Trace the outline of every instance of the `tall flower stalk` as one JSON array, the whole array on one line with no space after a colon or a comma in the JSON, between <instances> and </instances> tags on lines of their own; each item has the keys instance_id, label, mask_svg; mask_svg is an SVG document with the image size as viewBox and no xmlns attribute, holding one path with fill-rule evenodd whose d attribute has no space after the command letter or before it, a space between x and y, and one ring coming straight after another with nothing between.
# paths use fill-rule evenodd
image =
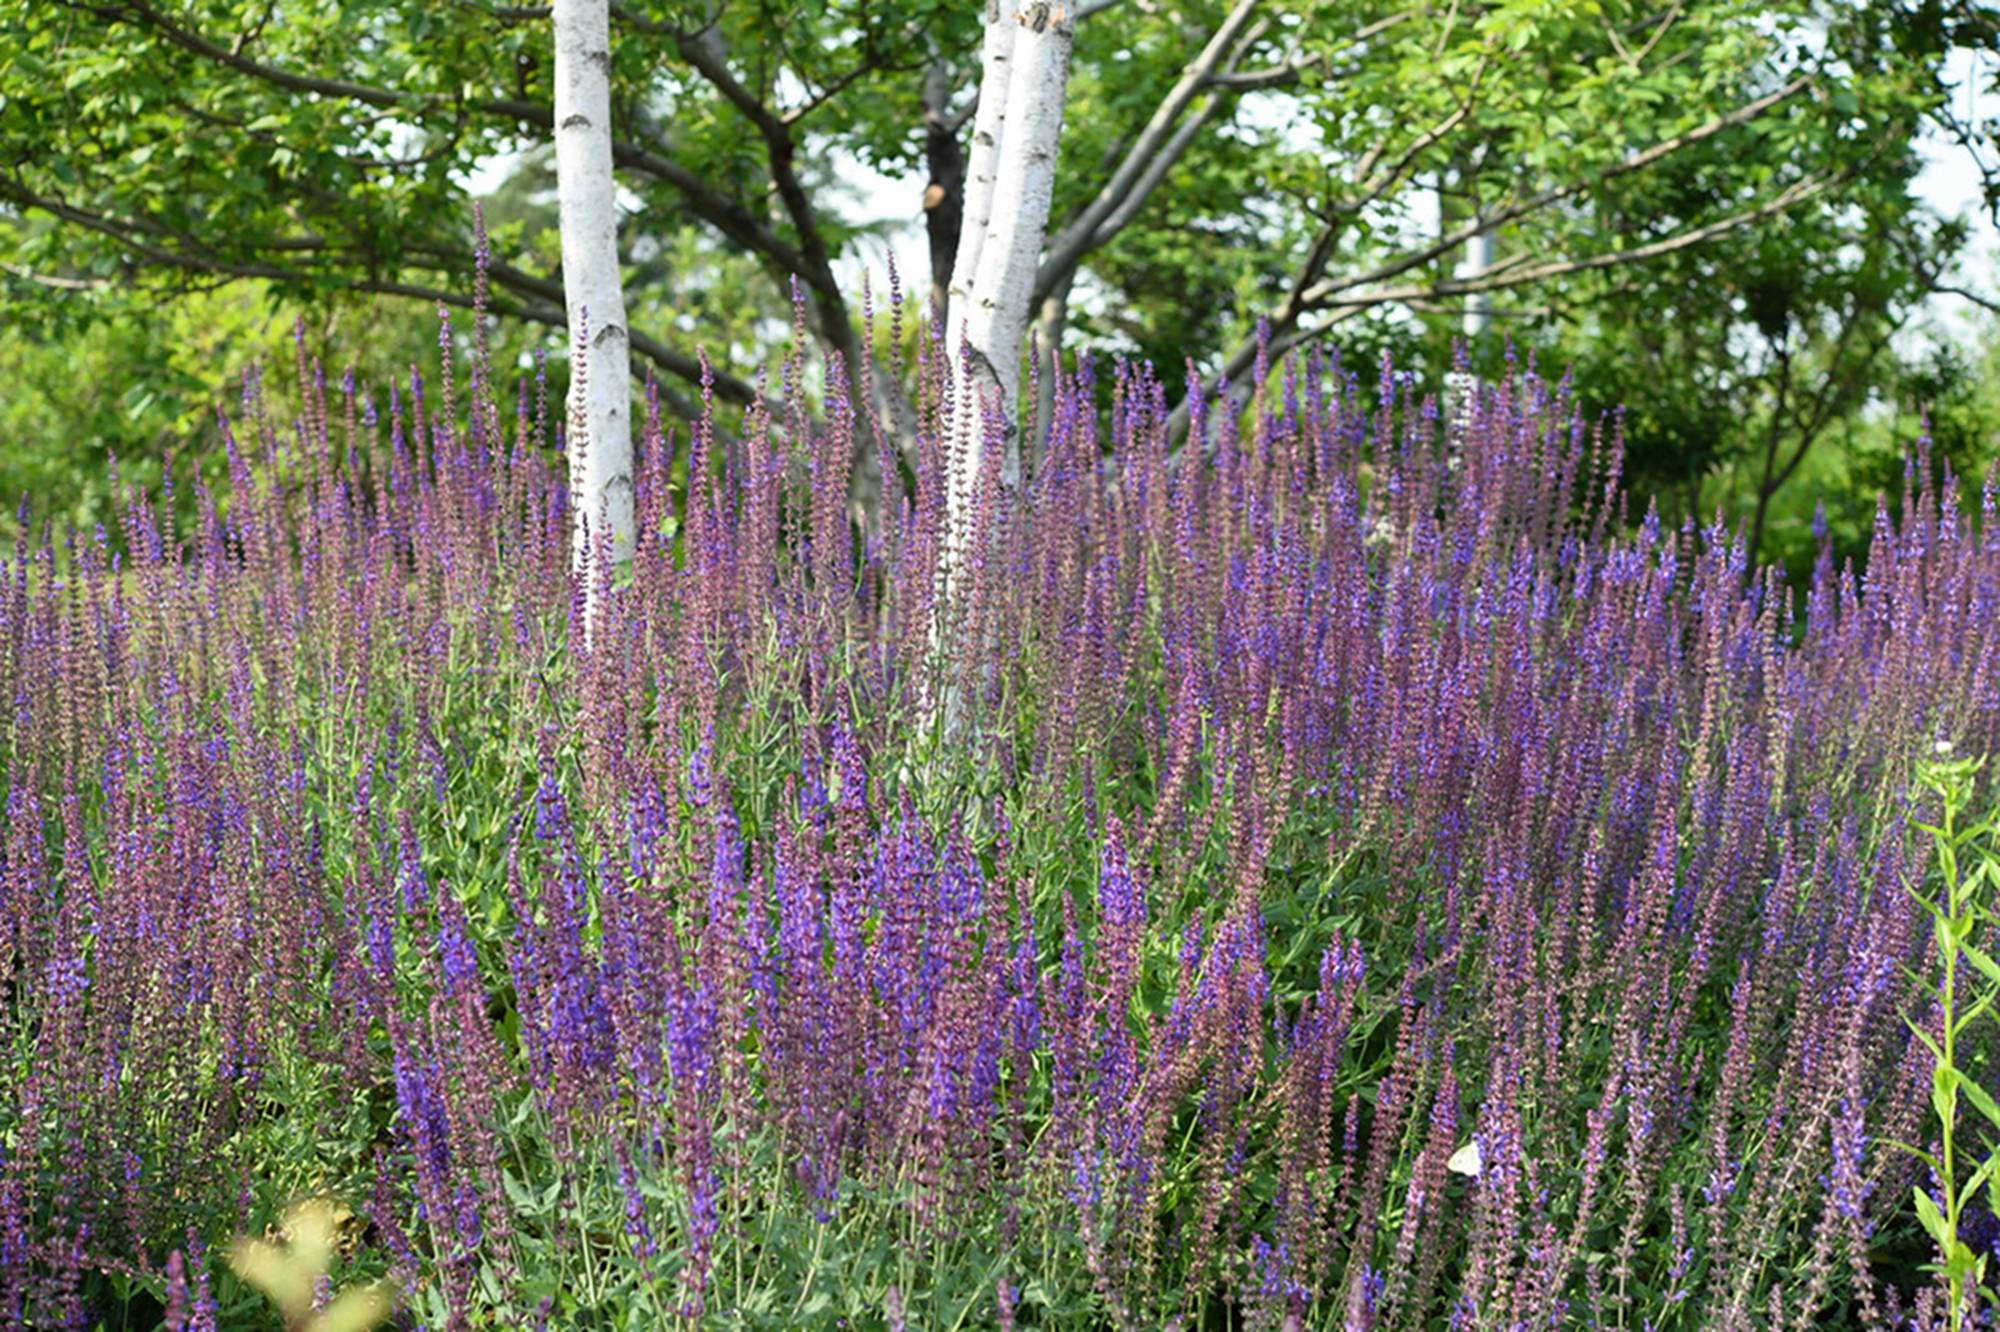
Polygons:
<instances>
[{"instance_id":1,"label":"tall flower stalk","mask_svg":"<svg viewBox=\"0 0 2000 1332\"><path fill-rule=\"evenodd\" d=\"M1997 1071L1990 1062L1976 1070L1965 1063L1967 1032L1983 1020L2000 1023L2000 965L1979 945L1999 919L1992 902L2000 892L2000 828L1993 813L1973 816L1977 777L1985 759L1938 757L1921 766L1919 780L1938 802L1938 823L1916 825L1934 843L1937 867L1936 896L1916 895L1931 917L1938 978L1931 994L1935 1006L1929 1021L1911 1020L1911 1028L1933 1055L1931 1100L1939 1134L1934 1152L1916 1152L1932 1172L1936 1194L1918 1186L1912 1190L1916 1212L1939 1250L1938 1270L1946 1282L1949 1327L1955 1332L1964 1326L1976 1296L1997 1300L1986 1284L1990 1253L1976 1251L1966 1237L1968 1208L1984 1188L1989 1214L2000 1211L2000 1135L2000 1109L1986 1083ZM1986 1131L1965 1133L1967 1106L1985 1123ZM1984 1146L1968 1158L1961 1138L1967 1135ZM1939 754L1949 754L1951 745L1940 741Z\"/></svg>"},{"instance_id":2,"label":"tall flower stalk","mask_svg":"<svg viewBox=\"0 0 2000 1332\"><path fill-rule=\"evenodd\" d=\"M1942 853L1910 830L1939 806L1908 781L1939 733L1978 753L2000 748L2000 496L1914 457L1907 492L1883 503L1864 572L1824 559L1807 585L1751 566L1736 533L1629 511L1618 434L1529 367L1441 407L1392 364L1361 371L1320 350L1263 362L1249 401L1195 400L1206 452L1174 453L1170 388L1144 366L1076 362L1056 377L1020 487L987 466L964 584L944 592L954 365L935 325L918 329L915 367L927 418L892 523L859 533L839 503L857 411L845 366L809 375L802 341L770 403L641 429L629 575L573 566L574 502L540 373L507 387L483 360L371 390L302 359L294 396L254 374L218 434L232 461L229 490L128 495L115 536L33 530L0 563L0 1324L89 1325L141 1289L197 1327L231 1292L208 1254L307 1195L347 1198L371 1234L357 1281L390 1277L426 1326L879 1322L895 1293L907 1325L1156 1326L1203 1316L1263 1327L1895 1327L1943 1313L1920 1264L1940 1247L1908 1206L1920 1183L1975 1266L1989 1220L1970 1165L1989 1030L1973 1022L1993 941L1958 813ZM1884 1148L1925 1139L1936 1088L1954 1116L1930 1161ZM1938 936L1911 892L1953 865ZM929 721L954 693L966 724L945 744Z\"/></svg>"}]
</instances>

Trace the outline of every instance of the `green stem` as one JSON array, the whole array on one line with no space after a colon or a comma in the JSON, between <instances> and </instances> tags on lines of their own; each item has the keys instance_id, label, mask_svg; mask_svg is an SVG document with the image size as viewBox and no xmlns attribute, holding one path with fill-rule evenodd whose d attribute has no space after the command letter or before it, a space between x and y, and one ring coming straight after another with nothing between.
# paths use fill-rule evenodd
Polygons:
<instances>
[{"instance_id":1,"label":"green stem","mask_svg":"<svg viewBox=\"0 0 2000 1332\"><path fill-rule=\"evenodd\" d=\"M766 1257L771 1251L781 1208L785 1203L781 1182L786 1176L782 1146L774 1143L773 1153L774 1163L767 1172L771 1185L765 1201L765 1223L755 1262L752 1268L750 1283L752 1291L762 1289L762 1275ZM818 1260L816 1239L814 1262Z\"/></svg>"},{"instance_id":2,"label":"green stem","mask_svg":"<svg viewBox=\"0 0 2000 1332\"><path fill-rule=\"evenodd\" d=\"M1943 1002L1943 1064L1956 1073L1955 1034L1955 984L1958 949L1956 943L1961 914L1959 873L1949 844L1953 838L1955 809L1947 802L1944 819L1944 858L1950 940L1944 951ZM1942 1134L1941 1161L1941 1185L1945 1196L1948 1242L1955 1247L1959 1236L1960 1208L1955 1176L1954 1143L1958 1092L1955 1079L1949 1085L1939 1108ZM1948 1247L1946 1253L1950 1307L1948 1315L1951 1332L1961 1332L1963 1319L1963 1281L1953 1249Z\"/></svg>"},{"instance_id":3,"label":"green stem","mask_svg":"<svg viewBox=\"0 0 2000 1332\"><path fill-rule=\"evenodd\" d=\"M792 1321L796 1322L803 1313L819 1267L826 1233L831 1222L816 1222L814 1243L800 1291L792 1316Z\"/></svg>"},{"instance_id":4,"label":"green stem","mask_svg":"<svg viewBox=\"0 0 2000 1332\"><path fill-rule=\"evenodd\" d=\"M572 1170L570 1174L572 1206L574 1210L580 1253L582 1284L586 1307L594 1307L597 1299L597 1285L592 1257L588 1225L582 1197L581 1170Z\"/></svg>"}]
</instances>

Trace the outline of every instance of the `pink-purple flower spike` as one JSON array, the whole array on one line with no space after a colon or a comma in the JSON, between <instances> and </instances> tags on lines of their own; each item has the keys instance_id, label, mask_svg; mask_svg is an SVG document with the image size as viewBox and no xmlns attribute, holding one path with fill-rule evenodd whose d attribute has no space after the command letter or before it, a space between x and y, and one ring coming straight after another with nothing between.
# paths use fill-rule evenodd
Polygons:
<instances>
[{"instance_id":1,"label":"pink-purple flower spike","mask_svg":"<svg viewBox=\"0 0 2000 1332\"><path fill-rule=\"evenodd\" d=\"M1567 387L1524 370L1441 410L1386 364L1369 380L1316 350L1272 365L1247 404L1199 403L1185 449L1169 435L1168 388L1149 366L1080 364L1060 378L1019 488L986 478L965 574L941 605L946 355L935 327L918 340L919 432L875 525L849 526L853 383L897 367L828 365L825 401L808 403L803 344L768 407L669 424L648 392L631 567L578 588L543 375L510 391L485 362L482 317L473 372L367 390L307 368L289 410L254 376L225 424L230 494L130 496L113 543L28 528L0 571L0 1325L76 1325L121 1273L153 1284L171 1326L215 1326L208 1252L301 1189L336 1185L368 1219L369 1253L458 1324L547 1317L545 1268L671 1316L731 1316L748 1265L807 1303L809 1253L857 1216L903 1225L977 1276L976 1318L1050 1326L1045 1253L1061 1253L1073 1307L1134 1327L1224 1308L1268 1326L1801 1326L1844 1309L1884 1324L1918 1297L1892 1246L1913 1168L1883 1144L1924 1135L1930 1065L1906 1026L1930 934L1905 888L1923 874L1910 767L1940 736L1973 753L2000 743L2000 538L1993 498L1917 459L1908 491L1882 507L1864 573L1823 558L1807 586L1748 563L1728 528L1627 513L1616 426L1580 419ZM856 1315L930 1327L944 1276L886 1274ZM770 1238L773 1208L796 1214L806 1249L788 1259ZM271 1155L285 1141L324 1144L325 1163Z\"/></svg>"}]
</instances>

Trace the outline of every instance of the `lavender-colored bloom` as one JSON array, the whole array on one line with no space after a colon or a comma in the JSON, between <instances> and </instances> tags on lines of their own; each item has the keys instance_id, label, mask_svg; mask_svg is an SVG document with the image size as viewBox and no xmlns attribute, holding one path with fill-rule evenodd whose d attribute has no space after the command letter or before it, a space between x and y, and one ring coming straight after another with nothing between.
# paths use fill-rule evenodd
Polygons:
<instances>
[{"instance_id":1,"label":"lavender-colored bloom","mask_svg":"<svg viewBox=\"0 0 2000 1332\"><path fill-rule=\"evenodd\" d=\"M469 923L457 896L448 885L440 884L437 898L438 912L437 950L447 984L455 990L478 988L480 981L477 954L469 934Z\"/></svg>"},{"instance_id":2,"label":"lavender-colored bloom","mask_svg":"<svg viewBox=\"0 0 2000 1332\"><path fill-rule=\"evenodd\" d=\"M646 1202L640 1189L637 1173L629 1149L620 1148L618 1158L620 1188L624 1197L626 1234L633 1244L635 1253L642 1262L654 1252L653 1232L647 1217Z\"/></svg>"},{"instance_id":3,"label":"lavender-colored bloom","mask_svg":"<svg viewBox=\"0 0 2000 1332\"><path fill-rule=\"evenodd\" d=\"M1927 1136L1929 1056L1902 1028L1904 971L1927 966L1910 772L1942 735L1969 754L2000 748L2000 550L1993 496L1913 455L1905 491L1879 508L1867 562L1838 568L1827 545L1804 587L1757 568L1727 525L1644 510L1624 494L1620 417L1596 421L1520 355L1497 380L1427 402L1419 375L1261 349L1250 384L1189 383L1187 450L1175 455L1166 387L1148 366L1035 370L1049 396L1018 488L990 467L963 582L940 579L949 450L1001 423L946 398L955 351L942 327L918 328L920 424L880 523L849 527L845 478L889 368L792 358L739 421L712 366L686 457L651 412L635 489L643 531L588 653L568 643L585 590L570 565L572 511L540 357L504 443L482 312L488 245L475 233L474 371L394 384L384 422L358 383L333 395L302 344L295 413L252 373L220 439L227 495L170 466L161 497L134 496L104 541L30 526L0 556L0 1050L0 1321L61 1325L93 1264L149 1271L194 1215L254 1224L243 1156L270 1124L269 1071L309 1069L395 1098L366 1202L379 1252L459 1319L534 1320L492 1293L568 1242L512 1195L586 1199L575 1233L677 1262L686 1307L703 1311L718 1262L779 1263L757 1223L795 1209L829 1228L889 1197L932 1236L1065 1229L1113 1321L1154 1326L1224 1302L1275 1324L1741 1325L1843 1309L1894 1324L1870 1242L1908 1197L1882 1144ZM212 1328L205 1255L188 1245L172 1317Z\"/></svg>"},{"instance_id":4,"label":"lavender-colored bloom","mask_svg":"<svg viewBox=\"0 0 2000 1332\"><path fill-rule=\"evenodd\" d=\"M186 1266L182 1251L176 1248L169 1255L166 1266L166 1290L163 1325L167 1332L185 1332L190 1320L190 1296L186 1278Z\"/></svg>"}]
</instances>

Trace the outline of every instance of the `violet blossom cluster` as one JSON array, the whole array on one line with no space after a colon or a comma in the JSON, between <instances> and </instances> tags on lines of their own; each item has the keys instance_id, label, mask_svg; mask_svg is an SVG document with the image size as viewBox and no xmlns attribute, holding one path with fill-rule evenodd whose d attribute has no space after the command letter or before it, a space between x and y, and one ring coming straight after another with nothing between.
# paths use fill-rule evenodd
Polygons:
<instances>
[{"instance_id":1,"label":"violet blossom cluster","mask_svg":"<svg viewBox=\"0 0 2000 1332\"><path fill-rule=\"evenodd\" d=\"M1196 397L1184 445L1152 369L1082 363L1060 376L1018 489L990 458L962 576L945 578L944 471L964 432L936 330L919 330L919 430L879 524L853 525L844 499L857 450L888 448L870 386L899 367L830 365L816 410L795 354L780 403L671 429L649 399L630 569L571 572L571 508L539 371L506 407L491 367L369 394L300 358L300 403L287 415L255 375L222 426L229 494L130 495L117 533L29 532L0 564L0 1325L85 1325L111 1274L153 1282L177 1327L214 1326L206 1254L332 1173L367 1217L371 1247L454 1328L545 1300L537 1265L621 1262L672 1317L727 1318L739 1289L723 1271L784 1207L828 1230L884 1198L915 1232L983 1255L992 1319L1028 1322L1050 1252L1106 1325L1149 1326L1206 1307L1272 1327L1797 1326L1935 1318L1904 1242L1910 1163L1884 1144L1925 1138L1930 1063L1907 1025L1925 958L1908 768L1938 737L1989 750L2000 721L2000 518L1926 456L1879 518L1864 572L1823 559L1806 586L1752 565L1729 529L1627 512L1616 423L1584 420L1564 386L1523 367L1444 411L1386 365L1367 378L1316 350L1265 368L1246 400ZM330 1167L272 1161L276 1122L339 1148ZM936 1292L904 1272L878 1307L915 1321Z\"/></svg>"}]
</instances>

